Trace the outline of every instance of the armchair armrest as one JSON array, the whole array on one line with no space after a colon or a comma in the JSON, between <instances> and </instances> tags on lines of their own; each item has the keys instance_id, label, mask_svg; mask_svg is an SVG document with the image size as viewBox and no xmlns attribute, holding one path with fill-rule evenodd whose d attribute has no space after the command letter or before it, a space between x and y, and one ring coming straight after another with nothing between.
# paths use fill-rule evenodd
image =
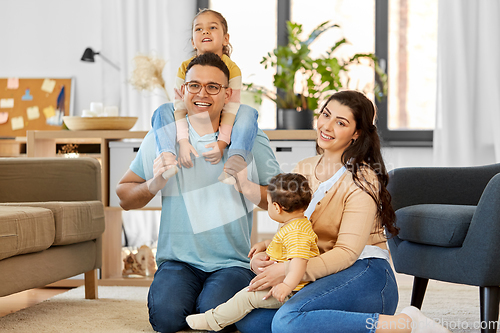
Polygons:
<instances>
[{"instance_id":1,"label":"armchair armrest","mask_svg":"<svg viewBox=\"0 0 500 333\"><path fill-rule=\"evenodd\" d=\"M98 161L92 158L77 158L73 159L61 158L0 158L0 202L25 202L60 201L84 201L101 200L101 167Z\"/></svg>"},{"instance_id":2,"label":"armchair armrest","mask_svg":"<svg viewBox=\"0 0 500 333\"><path fill-rule=\"evenodd\" d=\"M477 205L486 185L494 175L500 172L500 164L493 164L493 165L470 167L437 167L407 168L398 168L389 172L389 180L388 189L392 196L392 204L395 210L408 206L419 204L446 204Z\"/></svg>"},{"instance_id":3,"label":"armchair armrest","mask_svg":"<svg viewBox=\"0 0 500 333\"><path fill-rule=\"evenodd\" d=\"M500 248L498 245L498 238L500 235L500 174L497 174L489 181L483 192L471 221L468 232L463 244L464 248L470 247L475 249L474 253L478 255L484 261L484 254L496 251L495 255L487 255L495 261L500 257ZM480 258L473 258L475 260Z\"/></svg>"}]
</instances>

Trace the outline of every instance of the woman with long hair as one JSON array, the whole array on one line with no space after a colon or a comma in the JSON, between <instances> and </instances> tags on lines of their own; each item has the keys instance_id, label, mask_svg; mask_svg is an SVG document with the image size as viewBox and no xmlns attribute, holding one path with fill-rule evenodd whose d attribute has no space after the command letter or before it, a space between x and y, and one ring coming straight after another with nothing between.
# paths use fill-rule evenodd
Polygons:
<instances>
[{"instance_id":1,"label":"woman with long hair","mask_svg":"<svg viewBox=\"0 0 500 333\"><path fill-rule=\"evenodd\" d=\"M386 187L389 181L387 171L382 157L380 141L375 124L376 112L374 105L364 94L356 91L340 91L331 96L322 108L317 120L317 149L319 154L299 162L293 172L305 175L315 194L305 214L309 218L318 237L319 256L309 259L303 280L312 282L298 292L278 310L259 309L252 312L236 325L241 332L309 332L428 332L450 332L427 317L414 307L405 308L399 315L394 315L398 302L398 291L386 244L386 238L399 233L395 223L395 212L391 205L391 197ZM287 263L273 263L263 252L252 257L251 268L257 275L250 284L249 291L269 288L283 281L288 269Z\"/></svg>"}]
</instances>

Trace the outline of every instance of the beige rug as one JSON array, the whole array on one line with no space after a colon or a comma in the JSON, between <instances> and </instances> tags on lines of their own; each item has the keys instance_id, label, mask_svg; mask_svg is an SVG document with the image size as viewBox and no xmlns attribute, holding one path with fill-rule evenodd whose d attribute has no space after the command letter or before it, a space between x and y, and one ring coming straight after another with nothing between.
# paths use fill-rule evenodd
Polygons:
<instances>
[{"instance_id":1,"label":"beige rug","mask_svg":"<svg viewBox=\"0 0 500 333\"><path fill-rule=\"evenodd\" d=\"M27 308L0 318L0 332L28 332L53 333L62 332L66 333L79 332L91 333L96 332L114 332L118 333L137 332L154 332L148 322L147 303L147 287L99 287L100 300L85 300L83 286L54 297L33 307ZM446 324L454 332L480 332L479 326L479 303L478 288L430 281L422 309L425 314ZM398 278L400 290L400 299L398 311L409 304L412 279L403 276Z\"/></svg>"},{"instance_id":2,"label":"beige rug","mask_svg":"<svg viewBox=\"0 0 500 333\"><path fill-rule=\"evenodd\" d=\"M148 287L104 287L98 286L99 300L85 300L83 287L76 288L31 307L19 311L0 318L0 332L30 332L51 333L62 332L66 333L81 332L111 332L122 333L129 332L154 332L148 322L147 297Z\"/></svg>"},{"instance_id":3,"label":"beige rug","mask_svg":"<svg viewBox=\"0 0 500 333\"><path fill-rule=\"evenodd\" d=\"M470 286L453 284L430 280L427 289L421 311L427 316L442 324L454 333L473 333L480 332L479 288ZM410 304L412 285L413 281L411 277L398 278L399 294L399 303L396 313L399 313L402 309Z\"/></svg>"}]
</instances>

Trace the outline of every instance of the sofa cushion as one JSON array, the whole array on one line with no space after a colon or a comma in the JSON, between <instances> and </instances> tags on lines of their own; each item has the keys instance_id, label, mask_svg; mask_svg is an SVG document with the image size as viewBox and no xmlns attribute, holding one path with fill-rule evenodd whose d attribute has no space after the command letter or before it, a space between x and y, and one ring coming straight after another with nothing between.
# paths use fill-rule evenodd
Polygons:
<instances>
[{"instance_id":1,"label":"sofa cushion","mask_svg":"<svg viewBox=\"0 0 500 333\"><path fill-rule=\"evenodd\" d=\"M104 211L103 205L101 201L70 201L66 202L58 201L56 202L34 202L12 203L3 203L0 205L40 207L48 209L53 212L55 223L55 236L54 245L63 245L77 243L98 238L104 231L105 226Z\"/></svg>"},{"instance_id":2,"label":"sofa cushion","mask_svg":"<svg viewBox=\"0 0 500 333\"><path fill-rule=\"evenodd\" d=\"M53 214L49 209L38 207L16 207L0 206L0 260L17 255L41 251L47 249L53 244L55 237L55 228Z\"/></svg>"},{"instance_id":3,"label":"sofa cushion","mask_svg":"<svg viewBox=\"0 0 500 333\"><path fill-rule=\"evenodd\" d=\"M456 247L461 246L465 238L475 210L477 206L461 205L427 204L409 206L396 210L396 224L400 229L398 237L404 240L422 244L446 247Z\"/></svg>"}]
</instances>

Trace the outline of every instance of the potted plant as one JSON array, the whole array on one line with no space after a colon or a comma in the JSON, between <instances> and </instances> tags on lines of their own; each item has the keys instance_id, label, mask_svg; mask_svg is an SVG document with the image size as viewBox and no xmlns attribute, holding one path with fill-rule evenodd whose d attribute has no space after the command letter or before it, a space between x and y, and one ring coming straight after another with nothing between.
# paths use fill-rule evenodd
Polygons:
<instances>
[{"instance_id":1,"label":"potted plant","mask_svg":"<svg viewBox=\"0 0 500 333\"><path fill-rule=\"evenodd\" d=\"M288 44L284 46L279 46L270 53L263 57L261 63L267 68L271 67L275 69L274 82L277 92L252 84L244 84L247 90L254 93L255 99L259 104L262 100L262 95L274 101L278 108L277 129L294 129L312 128L314 111L323 100L333 92L339 90L344 87L343 81L350 81L349 72L352 65L359 64L361 59L369 59L368 66L374 67L376 75L375 86L375 97L380 98L386 95L387 76L378 65L376 56L370 53L362 54L355 54L346 60L335 55L335 51L342 45L348 43L345 38L340 39L325 53L315 59L310 56L309 46L324 32L330 29L339 28L339 25L326 21L317 26L305 40L300 40L303 25L287 21L288 35ZM295 91L299 85L301 87L300 91Z\"/></svg>"}]
</instances>

